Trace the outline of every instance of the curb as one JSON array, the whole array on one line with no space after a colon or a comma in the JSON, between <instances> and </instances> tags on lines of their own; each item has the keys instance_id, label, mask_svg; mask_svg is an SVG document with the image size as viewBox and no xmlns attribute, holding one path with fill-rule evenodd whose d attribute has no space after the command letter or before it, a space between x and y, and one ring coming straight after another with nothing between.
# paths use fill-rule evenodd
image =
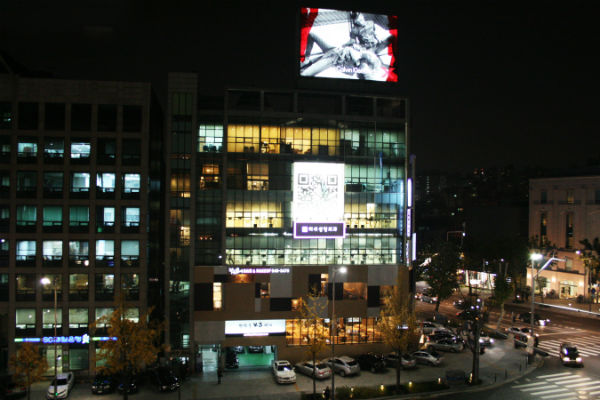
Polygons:
<instances>
[{"instance_id":1,"label":"curb","mask_svg":"<svg viewBox=\"0 0 600 400\"><path fill-rule=\"evenodd\" d=\"M462 386L458 388L449 389L432 392L416 393L400 395L373 398L373 399L382 400L409 399L421 399L436 398L444 396L462 393L469 393L492 389L499 387L507 383L510 383L523 377L529 374L542 366L544 362L543 358L540 358L533 366L520 375L509 378L502 381L489 384L484 384L472 387L466 386Z\"/></svg>"}]
</instances>

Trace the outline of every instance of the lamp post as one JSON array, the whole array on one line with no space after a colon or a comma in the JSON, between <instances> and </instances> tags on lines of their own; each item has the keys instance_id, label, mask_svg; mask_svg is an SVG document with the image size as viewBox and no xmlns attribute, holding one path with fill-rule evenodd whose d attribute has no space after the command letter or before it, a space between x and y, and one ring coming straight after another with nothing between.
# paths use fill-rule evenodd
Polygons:
<instances>
[{"instance_id":1,"label":"lamp post","mask_svg":"<svg viewBox=\"0 0 600 400\"><path fill-rule=\"evenodd\" d=\"M53 341L54 345L54 399L56 400L58 395L57 392L57 364L58 360L57 349L57 296L56 277L55 276L52 282L48 277L41 278L41 284L46 285L52 283L53 287L54 301L54 337Z\"/></svg>"},{"instance_id":2,"label":"lamp post","mask_svg":"<svg viewBox=\"0 0 600 400\"><path fill-rule=\"evenodd\" d=\"M332 371L331 376L331 383L332 387L331 394L331 400L335 400L335 372L334 368L335 358L335 346L334 348L336 333L337 335L337 325L335 317L335 278L338 271L341 273L345 274L347 270L346 266L342 266L337 268L334 267L332 271L332 304L331 327L331 367Z\"/></svg>"},{"instance_id":3,"label":"lamp post","mask_svg":"<svg viewBox=\"0 0 600 400\"><path fill-rule=\"evenodd\" d=\"M566 260L555 257L550 257L539 270L535 274L535 261L543 260L543 255L538 253L534 253L530 255L531 262L531 309L530 320L531 338L535 341L534 335L535 320L534 316L535 304L534 297L535 299L535 280L541 271L548 267L552 262L557 261L564 261Z\"/></svg>"}]
</instances>

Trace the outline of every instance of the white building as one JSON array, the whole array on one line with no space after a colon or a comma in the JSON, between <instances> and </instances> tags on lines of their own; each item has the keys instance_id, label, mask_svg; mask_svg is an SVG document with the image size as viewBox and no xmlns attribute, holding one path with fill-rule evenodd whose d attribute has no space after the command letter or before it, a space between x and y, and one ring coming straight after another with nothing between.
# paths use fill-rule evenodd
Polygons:
<instances>
[{"instance_id":1,"label":"white building","mask_svg":"<svg viewBox=\"0 0 600 400\"><path fill-rule=\"evenodd\" d=\"M585 239L591 241L595 238L600 237L600 176L587 176L583 177L545 178L530 180L529 215L529 237L537 237L554 245L558 248L556 256L567 261L555 263L539 274L543 278L547 278L543 290L546 294L553 290L563 298L569 298L587 294L590 287L591 279L586 272L583 263L577 251L583 248L581 241ZM528 282L532 278L528 272Z\"/></svg>"}]
</instances>

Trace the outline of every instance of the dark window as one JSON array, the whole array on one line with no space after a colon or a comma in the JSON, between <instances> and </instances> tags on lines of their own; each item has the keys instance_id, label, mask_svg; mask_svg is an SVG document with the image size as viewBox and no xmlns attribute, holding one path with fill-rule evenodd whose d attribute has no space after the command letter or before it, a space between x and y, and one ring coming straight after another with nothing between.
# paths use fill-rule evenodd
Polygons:
<instances>
[{"instance_id":1,"label":"dark window","mask_svg":"<svg viewBox=\"0 0 600 400\"><path fill-rule=\"evenodd\" d=\"M122 165L140 165L141 153L141 141L136 139L124 139L122 143Z\"/></svg>"},{"instance_id":2,"label":"dark window","mask_svg":"<svg viewBox=\"0 0 600 400\"><path fill-rule=\"evenodd\" d=\"M380 302L380 287L378 286L368 286L367 293L367 306L370 307L378 307L381 305Z\"/></svg>"},{"instance_id":3,"label":"dark window","mask_svg":"<svg viewBox=\"0 0 600 400\"><path fill-rule=\"evenodd\" d=\"M7 135L4 135L0 136L0 161L3 162L10 162L11 150L11 137Z\"/></svg>"},{"instance_id":4,"label":"dark window","mask_svg":"<svg viewBox=\"0 0 600 400\"><path fill-rule=\"evenodd\" d=\"M111 104L107 105L100 104L98 107L98 122L97 131L108 131L112 132L116 131L117 123L117 106Z\"/></svg>"},{"instance_id":5,"label":"dark window","mask_svg":"<svg viewBox=\"0 0 600 400\"><path fill-rule=\"evenodd\" d=\"M35 197L37 188L37 173L34 171L18 171L17 174L17 197Z\"/></svg>"},{"instance_id":6,"label":"dark window","mask_svg":"<svg viewBox=\"0 0 600 400\"><path fill-rule=\"evenodd\" d=\"M195 283L194 286L194 311L213 311L213 283Z\"/></svg>"},{"instance_id":7,"label":"dark window","mask_svg":"<svg viewBox=\"0 0 600 400\"><path fill-rule=\"evenodd\" d=\"M45 172L43 176L44 194L44 198L61 198L63 195L63 184L64 176L63 172Z\"/></svg>"},{"instance_id":8,"label":"dark window","mask_svg":"<svg viewBox=\"0 0 600 400\"><path fill-rule=\"evenodd\" d=\"M9 301L9 275L7 274L0 274L0 301L4 302Z\"/></svg>"},{"instance_id":9,"label":"dark window","mask_svg":"<svg viewBox=\"0 0 600 400\"><path fill-rule=\"evenodd\" d=\"M373 115L374 108L373 107L373 99L364 97L347 97L346 109L347 115L354 115L369 116Z\"/></svg>"},{"instance_id":10,"label":"dark window","mask_svg":"<svg viewBox=\"0 0 600 400\"><path fill-rule=\"evenodd\" d=\"M44 137L44 159L45 163L62 163L64 158L64 138L52 137Z\"/></svg>"},{"instance_id":11,"label":"dark window","mask_svg":"<svg viewBox=\"0 0 600 400\"><path fill-rule=\"evenodd\" d=\"M141 132L142 128L142 110L141 106L129 106L125 105L123 108L123 131L128 132Z\"/></svg>"},{"instance_id":12,"label":"dark window","mask_svg":"<svg viewBox=\"0 0 600 400\"><path fill-rule=\"evenodd\" d=\"M335 288L335 300L342 300L343 298L343 283L337 282L336 281ZM332 298L332 283L328 283L327 286L327 291L328 299L331 300Z\"/></svg>"},{"instance_id":13,"label":"dark window","mask_svg":"<svg viewBox=\"0 0 600 400\"><path fill-rule=\"evenodd\" d=\"M45 130L65 130L65 103L45 103Z\"/></svg>"},{"instance_id":14,"label":"dark window","mask_svg":"<svg viewBox=\"0 0 600 400\"><path fill-rule=\"evenodd\" d=\"M112 165L115 163L116 153L116 140L113 138L99 138L97 144L98 142L98 149L97 160L99 164L108 165Z\"/></svg>"},{"instance_id":15,"label":"dark window","mask_svg":"<svg viewBox=\"0 0 600 400\"><path fill-rule=\"evenodd\" d=\"M10 250L9 241L5 239L0 239L0 266L5 267L9 266L9 262Z\"/></svg>"},{"instance_id":16,"label":"dark window","mask_svg":"<svg viewBox=\"0 0 600 400\"><path fill-rule=\"evenodd\" d=\"M13 114L12 111L12 104L9 102L0 102L0 129L11 129L12 127Z\"/></svg>"},{"instance_id":17,"label":"dark window","mask_svg":"<svg viewBox=\"0 0 600 400\"><path fill-rule=\"evenodd\" d=\"M18 121L18 125L19 129L37 130L38 128L39 112L38 107L38 103L19 103L18 108L19 112Z\"/></svg>"},{"instance_id":18,"label":"dark window","mask_svg":"<svg viewBox=\"0 0 600 400\"><path fill-rule=\"evenodd\" d=\"M321 274L309 274L309 279L308 283L309 287L308 286L309 293L316 294L320 294L321 290Z\"/></svg>"},{"instance_id":19,"label":"dark window","mask_svg":"<svg viewBox=\"0 0 600 400\"><path fill-rule=\"evenodd\" d=\"M543 190L540 194L540 203L543 204L547 204L548 199L547 195L547 191Z\"/></svg>"},{"instance_id":20,"label":"dark window","mask_svg":"<svg viewBox=\"0 0 600 400\"><path fill-rule=\"evenodd\" d=\"M271 298L270 301L270 311L291 311L292 309L292 305L291 298Z\"/></svg>"},{"instance_id":21,"label":"dark window","mask_svg":"<svg viewBox=\"0 0 600 400\"><path fill-rule=\"evenodd\" d=\"M71 109L71 130L76 131L91 131L91 104L72 104Z\"/></svg>"}]
</instances>

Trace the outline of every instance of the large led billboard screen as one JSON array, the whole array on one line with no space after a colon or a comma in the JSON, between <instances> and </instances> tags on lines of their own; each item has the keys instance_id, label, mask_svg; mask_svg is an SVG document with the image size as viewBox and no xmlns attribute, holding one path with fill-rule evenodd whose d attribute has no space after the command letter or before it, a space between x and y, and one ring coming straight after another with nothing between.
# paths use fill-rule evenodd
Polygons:
<instances>
[{"instance_id":1,"label":"large led billboard screen","mask_svg":"<svg viewBox=\"0 0 600 400\"><path fill-rule=\"evenodd\" d=\"M383 14L373 14L356 11L346 11L317 8L301 8L300 55L300 75L306 77L317 77L394 82L398 82L396 62L397 34L397 17Z\"/></svg>"},{"instance_id":2,"label":"large led billboard screen","mask_svg":"<svg viewBox=\"0 0 600 400\"><path fill-rule=\"evenodd\" d=\"M294 225L294 238L341 238L345 236L344 215L344 183L345 167L342 163L295 162L293 166L293 200L292 209Z\"/></svg>"}]
</instances>

